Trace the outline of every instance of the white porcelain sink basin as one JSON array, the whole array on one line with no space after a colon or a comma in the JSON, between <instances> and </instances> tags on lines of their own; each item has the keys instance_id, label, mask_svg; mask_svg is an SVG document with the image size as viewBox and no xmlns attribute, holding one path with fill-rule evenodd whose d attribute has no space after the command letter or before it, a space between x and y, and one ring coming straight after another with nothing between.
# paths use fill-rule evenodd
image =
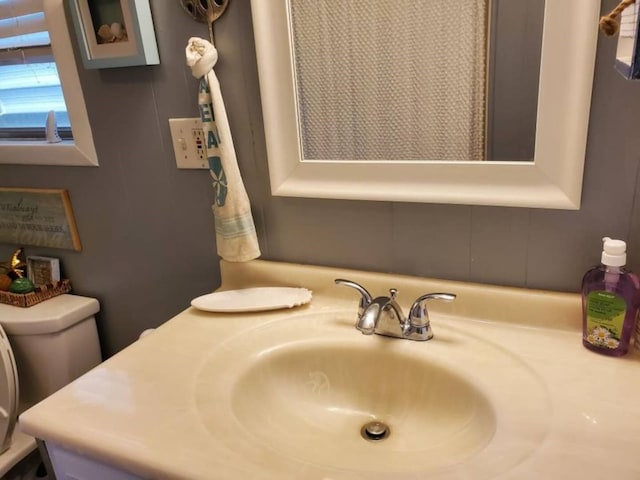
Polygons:
<instances>
[{"instance_id":1,"label":"white porcelain sink basin","mask_svg":"<svg viewBox=\"0 0 640 480\"><path fill-rule=\"evenodd\" d=\"M259 463L265 452L302 465L313 465L325 471L360 473L367 478L378 475L401 479L404 474L432 474L439 478L459 478L457 468L474 469L474 480L492 477L520 462L540 444L548 428L549 401L543 385L529 367L504 349L439 322L433 341L415 342L378 336L363 336L353 328L353 312L330 312L321 314L301 315L269 323L237 334L210 355L199 370L195 393L196 408L205 428L251 462ZM382 422L389 429L387 438L373 440L362 432L363 425L373 421Z\"/></svg>"},{"instance_id":2,"label":"white porcelain sink basin","mask_svg":"<svg viewBox=\"0 0 640 480\"><path fill-rule=\"evenodd\" d=\"M20 416L20 427L23 432L44 440L52 458L61 467L59 478L78 475L65 467L96 464L99 472L120 472L125 479L378 480L477 480L602 479L639 480L640 466L634 456L640 448L638 399L640 395L640 352L635 350L621 360L597 355L581 346L581 295L518 289L257 260L249 262L222 262L223 290L260 286L302 286L313 291L313 301L302 307L264 312L211 313L190 308ZM334 285L334 278L353 278L375 293L398 288L405 311L411 300L427 292L455 292L456 302L434 304L430 314L435 337L427 343L362 335L354 328L358 296ZM361 426L376 419L390 428L389 437L373 442L362 437Z\"/></svg>"}]
</instances>

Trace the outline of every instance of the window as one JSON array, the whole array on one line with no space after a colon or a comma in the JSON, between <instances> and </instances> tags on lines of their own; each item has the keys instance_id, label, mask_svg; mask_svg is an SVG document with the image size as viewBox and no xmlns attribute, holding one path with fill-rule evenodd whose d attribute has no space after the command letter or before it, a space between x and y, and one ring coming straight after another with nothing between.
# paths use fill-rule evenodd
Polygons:
<instances>
[{"instance_id":1,"label":"window","mask_svg":"<svg viewBox=\"0 0 640 480\"><path fill-rule=\"evenodd\" d=\"M58 73L52 51L41 0L0 0L0 138L44 138L44 127L49 110L55 112L60 134L65 138L71 138L70 125Z\"/></svg>"},{"instance_id":2,"label":"window","mask_svg":"<svg viewBox=\"0 0 640 480\"><path fill-rule=\"evenodd\" d=\"M76 65L62 0L0 0L0 164L71 165L97 166L97 158ZM50 144L44 140L44 127L47 115L52 109L55 113L59 132L63 139L62 143Z\"/></svg>"}]
</instances>

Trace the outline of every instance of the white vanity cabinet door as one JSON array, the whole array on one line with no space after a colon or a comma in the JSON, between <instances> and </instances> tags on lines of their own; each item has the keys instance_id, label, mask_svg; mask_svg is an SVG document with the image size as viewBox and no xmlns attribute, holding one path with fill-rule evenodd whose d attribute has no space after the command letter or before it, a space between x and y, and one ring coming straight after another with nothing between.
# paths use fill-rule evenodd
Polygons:
<instances>
[{"instance_id":1,"label":"white vanity cabinet door","mask_svg":"<svg viewBox=\"0 0 640 480\"><path fill-rule=\"evenodd\" d=\"M121 469L81 455L63 448L55 444L45 442L46 448L50 458L55 474L56 480L144 480L144 478L125 471Z\"/></svg>"}]
</instances>

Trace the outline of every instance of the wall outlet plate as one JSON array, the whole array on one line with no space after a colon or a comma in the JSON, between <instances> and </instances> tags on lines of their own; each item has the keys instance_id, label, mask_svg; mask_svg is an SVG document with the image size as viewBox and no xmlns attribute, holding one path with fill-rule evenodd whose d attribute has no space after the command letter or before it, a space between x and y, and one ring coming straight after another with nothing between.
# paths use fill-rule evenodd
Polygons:
<instances>
[{"instance_id":1,"label":"wall outlet plate","mask_svg":"<svg viewBox=\"0 0 640 480\"><path fill-rule=\"evenodd\" d=\"M177 168L182 169L209 169L207 157L204 132L200 118L177 118L175 119L169 119L169 123L176 161Z\"/></svg>"}]
</instances>

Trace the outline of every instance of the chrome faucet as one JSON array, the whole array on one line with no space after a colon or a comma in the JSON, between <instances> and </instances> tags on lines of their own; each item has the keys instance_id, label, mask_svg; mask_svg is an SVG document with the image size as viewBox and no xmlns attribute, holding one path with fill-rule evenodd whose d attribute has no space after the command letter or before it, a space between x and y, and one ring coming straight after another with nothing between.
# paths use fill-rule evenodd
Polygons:
<instances>
[{"instance_id":1,"label":"chrome faucet","mask_svg":"<svg viewBox=\"0 0 640 480\"><path fill-rule=\"evenodd\" d=\"M431 293L420 296L410 308L408 317L405 317L400 306L396 301L397 291L394 287L389 290L389 296L382 296L374 298L364 287L355 282L344 279L336 279L335 283L353 288L361 294L356 323L356 328L366 335L376 334L419 341L424 341L433 338L433 334L426 306L426 300L436 299L451 301L456 298L456 294L446 293Z\"/></svg>"}]
</instances>

